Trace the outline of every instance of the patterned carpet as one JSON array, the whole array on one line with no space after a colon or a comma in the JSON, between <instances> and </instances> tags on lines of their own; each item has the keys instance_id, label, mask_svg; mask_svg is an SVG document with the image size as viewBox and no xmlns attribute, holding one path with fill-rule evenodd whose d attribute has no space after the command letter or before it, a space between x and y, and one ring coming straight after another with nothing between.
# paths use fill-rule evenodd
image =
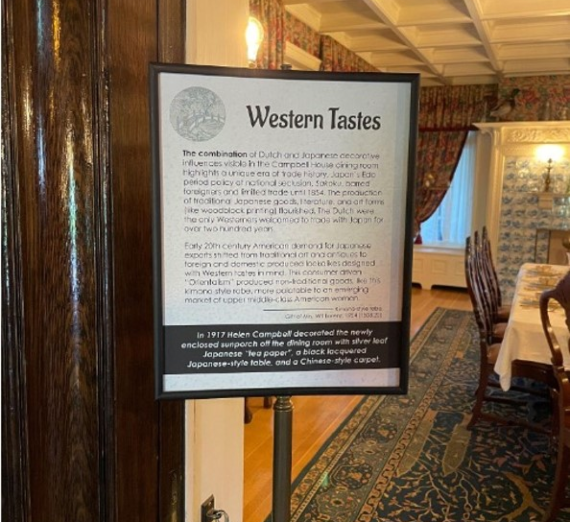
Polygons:
<instances>
[{"instance_id":1,"label":"patterned carpet","mask_svg":"<svg viewBox=\"0 0 570 522\"><path fill-rule=\"evenodd\" d=\"M478 372L478 336L471 313L457 310L437 309L411 343L410 393L405 396L366 396L294 482L292 498L292 522L452 522L467 521L520 522L541 521L549 496L554 464L547 437L518 427L500 426L482 422L471 431L466 429L474 397ZM549 423L548 404L535 402L521 414L537 422ZM570 521L570 512L564 512L558 519ZM506 413L504 404L494 408L497 413Z\"/></svg>"}]
</instances>

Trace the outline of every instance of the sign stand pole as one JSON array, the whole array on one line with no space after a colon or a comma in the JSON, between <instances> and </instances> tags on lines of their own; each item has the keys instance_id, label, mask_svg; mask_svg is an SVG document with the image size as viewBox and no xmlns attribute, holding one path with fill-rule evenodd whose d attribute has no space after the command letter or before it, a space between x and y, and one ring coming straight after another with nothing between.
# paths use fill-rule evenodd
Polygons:
<instances>
[{"instance_id":1,"label":"sign stand pole","mask_svg":"<svg viewBox=\"0 0 570 522\"><path fill-rule=\"evenodd\" d=\"M293 404L290 396L278 396L273 408L274 412L274 437L273 460L273 473L272 522L289 522L291 513L290 500L291 502L291 479L292 457L292 432ZM281 70L291 70L293 66L285 63L281 65Z\"/></svg>"},{"instance_id":2,"label":"sign stand pole","mask_svg":"<svg viewBox=\"0 0 570 522\"><path fill-rule=\"evenodd\" d=\"M293 404L291 400L291 396L278 396L274 405L274 438L273 461L273 497L272 522L290 522L291 509L290 505L291 499L291 479L292 457L292 432Z\"/></svg>"}]
</instances>

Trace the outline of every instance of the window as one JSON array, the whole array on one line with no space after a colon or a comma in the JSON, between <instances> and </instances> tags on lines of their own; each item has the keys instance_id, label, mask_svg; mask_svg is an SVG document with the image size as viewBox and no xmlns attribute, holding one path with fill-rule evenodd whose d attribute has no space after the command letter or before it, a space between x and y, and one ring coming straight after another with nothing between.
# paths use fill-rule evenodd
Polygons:
<instances>
[{"instance_id":1,"label":"window","mask_svg":"<svg viewBox=\"0 0 570 522\"><path fill-rule=\"evenodd\" d=\"M473 195L473 182L475 175L475 164L476 132L469 132L450 187L440 205L431 217L421 225L421 233L423 245L450 247L464 247L466 237L470 234L471 226Z\"/></svg>"}]
</instances>

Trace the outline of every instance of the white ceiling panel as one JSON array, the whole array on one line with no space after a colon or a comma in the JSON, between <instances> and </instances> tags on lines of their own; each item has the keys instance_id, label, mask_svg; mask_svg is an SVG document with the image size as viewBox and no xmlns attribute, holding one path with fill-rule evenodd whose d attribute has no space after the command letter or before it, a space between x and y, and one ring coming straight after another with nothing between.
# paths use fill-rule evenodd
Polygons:
<instances>
[{"instance_id":1,"label":"white ceiling panel","mask_svg":"<svg viewBox=\"0 0 570 522\"><path fill-rule=\"evenodd\" d=\"M570 0L301 0L284 0L285 8L319 33L330 35L382 71L421 73L423 85L485 84L498 82L504 77L550 74L570 74Z\"/></svg>"}]
</instances>

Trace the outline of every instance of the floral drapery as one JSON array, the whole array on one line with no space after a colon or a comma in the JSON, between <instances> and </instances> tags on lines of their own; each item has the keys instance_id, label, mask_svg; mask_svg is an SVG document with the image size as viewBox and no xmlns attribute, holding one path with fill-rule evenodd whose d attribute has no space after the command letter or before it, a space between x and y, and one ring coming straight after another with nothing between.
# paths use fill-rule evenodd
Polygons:
<instances>
[{"instance_id":1,"label":"floral drapery","mask_svg":"<svg viewBox=\"0 0 570 522\"><path fill-rule=\"evenodd\" d=\"M378 72L378 70L356 54L345 47L328 35L321 36L320 56L321 60L321 71L360 72Z\"/></svg>"},{"instance_id":2,"label":"floral drapery","mask_svg":"<svg viewBox=\"0 0 570 522\"><path fill-rule=\"evenodd\" d=\"M421 242L420 225L430 217L440 204L452 179L456 167L469 129L473 122L481 121L485 113L486 102L492 96L496 87L483 85L465 85L449 87L429 87L421 89L420 99L419 129L416 176L416 206L414 223L416 234L416 242Z\"/></svg>"},{"instance_id":3,"label":"floral drapery","mask_svg":"<svg viewBox=\"0 0 570 522\"><path fill-rule=\"evenodd\" d=\"M321 38L319 34L304 23L300 21L288 12L285 10L285 25L286 41L290 42L310 54L320 59L320 42Z\"/></svg>"},{"instance_id":4,"label":"floral drapery","mask_svg":"<svg viewBox=\"0 0 570 522\"><path fill-rule=\"evenodd\" d=\"M329 36L322 36L286 11L281 0L249 0L250 14L258 19L264 28L265 35L257 57L256 66L261 69L279 69L283 63L286 41L290 42L316 57L321 58L321 70L326 71L363 72L379 72L376 68L349 50Z\"/></svg>"},{"instance_id":5,"label":"floral drapery","mask_svg":"<svg viewBox=\"0 0 570 522\"><path fill-rule=\"evenodd\" d=\"M282 0L250 0L249 4L251 16L254 16L262 25L264 29L264 38L258 53L256 63L256 67L262 69L279 69L283 63L284 50L285 44L285 35L284 24L285 26L284 8L282 4Z\"/></svg>"},{"instance_id":6,"label":"floral drapery","mask_svg":"<svg viewBox=\"0 0 570 522\"><path fill-rule=\"evenodd\" d=\"M433 214L440 204L446 193L456 167L467 135L467 130L442 132L434 131L426 131L420 132L418 137L416 191L416 207L414 225L416 236L416 242L421 243L420 225Z\"/></svg>"}]
</instances>

